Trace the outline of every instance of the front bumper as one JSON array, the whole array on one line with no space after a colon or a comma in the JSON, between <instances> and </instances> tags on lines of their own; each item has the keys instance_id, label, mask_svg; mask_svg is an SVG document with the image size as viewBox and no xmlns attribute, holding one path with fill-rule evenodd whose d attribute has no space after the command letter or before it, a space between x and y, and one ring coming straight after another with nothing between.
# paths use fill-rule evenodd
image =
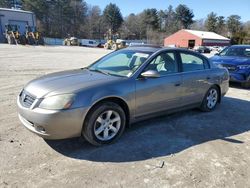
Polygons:
<instances>
[{"instance_id":1,"label":"front bumper","mask_svg":"<svg viewBox=\"0 0 250 188\"><path fill-rule=\"evenodd\" d=\"M18 115L20 120L25 127L32 132L46 139L62 139L76 137L80 136L81 134L83 124L88 108L81 108L65 110L49 110L38 108L30 109L32 108L27 108L22 106L18 97L17 101L18 107Z\"/></svg>"},{"instance_id":2,"label":"front bumper","mask_svg":"<svg viewBox=\"0 0 250 188\"><path fill-rule=\"evenodd\" d=\"M241 73L230 73L230 80L231 82L246 83L250 82L250 75L246 76L248 75Z\"/></svg>"}]
</instances>

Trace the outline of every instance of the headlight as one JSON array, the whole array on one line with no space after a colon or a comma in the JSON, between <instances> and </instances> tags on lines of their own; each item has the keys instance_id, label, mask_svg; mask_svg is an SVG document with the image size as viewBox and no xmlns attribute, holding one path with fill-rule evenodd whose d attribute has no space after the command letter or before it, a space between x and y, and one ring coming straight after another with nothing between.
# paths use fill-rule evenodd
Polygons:
<instances>
[{"instance_id":1,"label":"headlight","mask_svg":"<svg viewBox=\"0 0 250 188\"><path fill-rule=\"evenodd\" d=\"M250 65L239 65L237 66L239 69L243 69L242 70L250 68Z\"/></svg>"},{"instance_id":2,"label":"headlight","mask_svg":"<svg viewBox=\"0 0 250 188\"><path fill-rule=\"evenodd\" d=\"M72 105L74 101L75 95L73 94L66 94L64 95L59 95L48 97L43 99L40 104L39 107L44 109L55 110L69 109Z\"/></svg>"}]
</instances>

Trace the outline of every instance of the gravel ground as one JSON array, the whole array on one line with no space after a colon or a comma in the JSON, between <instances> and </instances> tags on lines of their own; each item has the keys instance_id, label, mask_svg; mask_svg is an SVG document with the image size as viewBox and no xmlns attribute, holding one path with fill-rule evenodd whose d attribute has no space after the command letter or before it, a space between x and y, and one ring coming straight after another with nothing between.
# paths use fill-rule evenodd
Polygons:
<instances>
[{"instance_id":1,"label":"gravel ground","mask_svg":"<svg viewBox=\"0 0 250 188\"><path fill-rule=\"evenodd\" d=\"M83 67L109 52L102 49L98 49L75 47L36 47L10 46L1 44L0 49L0 136L0 187L151 187L246 187L250 187L250 118L249 114L250 108L250 90L242 89L237 85L233 85L222 102L214 112L204 113L194 110L186 111L138 123L128 129L119 141L111 145L100 147L93 147L80 138L56 141L46 141L25 129L19 121L17 116L16 97L22 88L29 80L48 73L63 70Z\"/></svg>"}]
</instances>

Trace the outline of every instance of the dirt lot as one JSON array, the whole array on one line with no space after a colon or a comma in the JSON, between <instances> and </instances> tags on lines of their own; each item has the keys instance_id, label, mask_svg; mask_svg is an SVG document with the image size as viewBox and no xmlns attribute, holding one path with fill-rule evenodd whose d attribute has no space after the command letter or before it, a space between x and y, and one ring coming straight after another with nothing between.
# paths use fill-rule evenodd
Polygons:
<instances>
[{"instance_id":1,"label":"dirt lot","mask_svg":"<svg viewBox=\"0 0 250 188\"><path fill-rule=\"evenodd\" d=\"M102 49L97 49L74 47L29 47L0 45L0 132L0 187L151 187L250 187L250 106L250 90L241 89L236 85L230 88L229 92L215 111L210 113L202 113L196 110L187 111L135 124L132 128L127 129L122 138L115 144L99 148L91 146L82 139L78 138L58 141L46 141L25 129L18 120L16 106L16 97L25 83L32 79L47 73L62 70L82 67L109 52Z\"/></svg>"}]
</instances>

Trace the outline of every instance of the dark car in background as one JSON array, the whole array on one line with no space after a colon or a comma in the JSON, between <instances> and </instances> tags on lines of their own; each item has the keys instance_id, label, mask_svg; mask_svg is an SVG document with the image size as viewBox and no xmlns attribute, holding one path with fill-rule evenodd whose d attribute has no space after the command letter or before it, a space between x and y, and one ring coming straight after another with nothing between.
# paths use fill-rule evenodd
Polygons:
<instances>
[{"instance_id":1,"label":"dark car in background","mask_svg":"<svg viewBox=\"0 0 250 188\"><path fill-rule=\"evenodd\" d=\"M211 51L208 47L202 46L197 46L195 47L194 48L195 53L196 52L203 53L210 53Z\"/></svg>"},{"instance_id":2,"label":"dark car in background","mask_svg":"<svg viewBox=\"0 0 250 188\"><path fill-rule=\"evenodd\" d=\"M232 82L236 82L241 83L242 87L249 88L250 86L250 45L234 45L226 48L222 51L211 58L210 59L212 62L220 66L227 68L230 74L230 81Z\"/></svg>"}]
</instances>

